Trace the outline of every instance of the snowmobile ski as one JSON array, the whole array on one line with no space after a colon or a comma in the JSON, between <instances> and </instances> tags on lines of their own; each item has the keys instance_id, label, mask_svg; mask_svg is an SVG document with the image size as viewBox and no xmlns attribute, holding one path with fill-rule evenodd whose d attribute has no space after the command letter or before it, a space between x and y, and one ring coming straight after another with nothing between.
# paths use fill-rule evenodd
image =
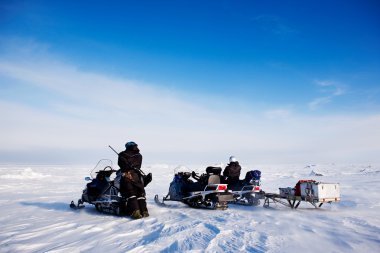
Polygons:
<instances>
[{"instance_id":1,"label":"snowmobile ski","mask_svg":"<svg viewBox=\"0 0 380 253\"><path fill-rule=\"evenodd\" d=\"M73 202L75 201L71 201L70 206L70 208L75 209L80 209L85 207L82 200L80 198L77 203L77 205Z\"/></svg>"}]
</instances>

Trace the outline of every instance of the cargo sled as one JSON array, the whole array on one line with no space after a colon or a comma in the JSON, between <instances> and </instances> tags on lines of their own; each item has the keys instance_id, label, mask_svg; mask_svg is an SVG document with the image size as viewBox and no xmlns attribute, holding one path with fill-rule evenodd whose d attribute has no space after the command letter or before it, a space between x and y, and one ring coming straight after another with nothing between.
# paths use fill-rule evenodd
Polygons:
<instances>
[{"instance_id":1,"label":"cargo sled","mask_svg":"<svg viewBox=\"0 0 380 253\"><path fill-rule=\"evenodd\" d=\"M295 187L279 188L279 194L273 193L265 193L265 198L264 207L269 207L270 203L279 203L294 209L298 208L301 202L306 202L312 204L315 208L319 208L325 203L331 203L340 201L340 185L337 183L326 183L318 182L314 180L299 180Z\"/></svg>"}]
</instances>

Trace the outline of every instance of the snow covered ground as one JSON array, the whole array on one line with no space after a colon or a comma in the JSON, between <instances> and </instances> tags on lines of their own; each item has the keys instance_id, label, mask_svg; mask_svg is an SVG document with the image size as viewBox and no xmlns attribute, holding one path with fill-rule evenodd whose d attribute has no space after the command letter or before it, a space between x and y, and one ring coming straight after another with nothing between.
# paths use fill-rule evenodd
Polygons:
<instances>
[{"instance_id":1,"label":"snow covered ground","mask_svg":"<svg viewBox=\"0 0 380 253\"><path fill-rule=\"evenodd\" d=\"M85 184L84 177L88 175L93 166L28 166L0 166L0 203L2 208L0 218L0 252L182 252L186 251L203 252L380 252L380 196L378 189L380 182L380 166L342 166L331 164L330 165L244 166L243 176L248 169L260 169L262 173L262 187L264 191L278 193L278 187L294 186L299 179L313 179L324 182L340 182L342 202L335 204L328 204L321 209L315 209L309 204L302 204L296 211L278 204L272 208L237 206L230 205L229 210L221 211L192 209L180 203L175 203L171 209L155 205L153 198L156 193L162 196L166 194L176 166L162 165L144 166L144 172L153 172L153 182L147 187L148 205L151 217L137 220L98 213L92 205L77 211L69 209L69 201L78 199ZM188 166L192 169L199 171L207 166ZM315 176L316 172L324 176Z\"/></svg>"}]
</instances>

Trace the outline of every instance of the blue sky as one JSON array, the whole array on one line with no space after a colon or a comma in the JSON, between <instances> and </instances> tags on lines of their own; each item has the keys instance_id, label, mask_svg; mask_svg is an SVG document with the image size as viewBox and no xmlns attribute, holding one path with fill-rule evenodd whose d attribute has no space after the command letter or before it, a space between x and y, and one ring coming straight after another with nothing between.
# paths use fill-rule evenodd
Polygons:
<instances>
[{"instance_id":1,"label":"blue sky","mask_svg":"<svg viewBox=\"0 0 380 253\"><path fill-rule=\"evenodd\" d=\"M375 154L380 150L380 123L380 5L378 1L118 1L100 1L1 1L0 6L0 100L4 114L3 123L13 127L5 128L2 133L7 141L0 144L0 162L68 162L72 161L91 162L95 155L102 154L105 145L112 142L121 147L125 140L132 139L143 144L149 162L218 162L232 153L249 162L367 162L379 161ZM52 129L33 120L27 121L26 115L47 122L63 122ZM47 160L42 156L46 148L60 151ZM331 151L313 147L315 143L331 147ZM95 128L91 136L85 136L87 125ZM107 116L115 129L103 122ZM24 154L25 159L18 161L17 152ZM106 93L106 102L99 102ZM82 129L73 126L81 122ZM65 160L58 154L66 153ZM9 109L16 112L8 116Z\"/></svg>"}]
</instances>

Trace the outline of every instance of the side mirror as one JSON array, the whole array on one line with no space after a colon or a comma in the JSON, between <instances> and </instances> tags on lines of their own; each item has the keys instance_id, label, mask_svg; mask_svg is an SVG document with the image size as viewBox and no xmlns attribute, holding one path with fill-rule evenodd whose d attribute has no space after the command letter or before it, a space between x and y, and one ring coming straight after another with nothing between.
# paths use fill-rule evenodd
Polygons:
<instances>
[{"instance_id":1,"label":"side mirror","mask_svg":"<svg viewBox=\"0 0 380 253\"><path fill-rule=\"evenodd\" d=\"M89 177L85 177L86 182L87 181L91 181L91 178Z\"/></svg>"}]
</instances>

